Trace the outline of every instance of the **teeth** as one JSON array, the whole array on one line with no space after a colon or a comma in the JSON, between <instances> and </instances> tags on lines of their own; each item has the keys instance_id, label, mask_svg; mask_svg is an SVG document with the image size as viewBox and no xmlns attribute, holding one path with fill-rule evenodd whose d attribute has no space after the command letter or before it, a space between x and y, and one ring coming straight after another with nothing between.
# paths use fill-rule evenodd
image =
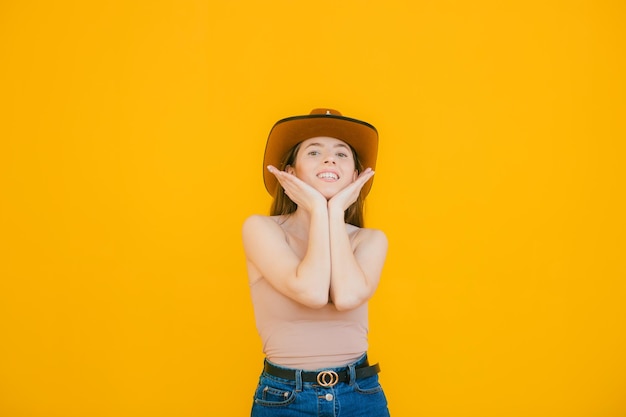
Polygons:
<instances>
[{"instance_id":1,"label":"teeth","mask_svg":"<svg viewBox=\"0 0 626 417\"><path fill-rule=\"evenodd\" d=\"M318 178L322 178L331 179L337 180L338 178L337 174L330 172L324 172L319 174L318 173Z\"/></svg>"}]
</instances>

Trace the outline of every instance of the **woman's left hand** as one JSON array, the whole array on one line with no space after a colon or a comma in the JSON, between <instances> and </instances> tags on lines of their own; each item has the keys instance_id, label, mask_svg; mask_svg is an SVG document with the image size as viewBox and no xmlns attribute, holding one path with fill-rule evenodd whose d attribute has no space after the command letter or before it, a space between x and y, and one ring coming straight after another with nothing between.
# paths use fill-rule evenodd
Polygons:
<instances>
[{"instance_id":1,"label":"woman's left hand","mask_svg":"<svg viewBox=\"0 0 626 417\"><path fill-rule=\"evenodd\" d=\"M343 211L347 210L357 199L361 190L367 181L373 177L374 172L371 168L367 168L358 176L356 180L333 196L328 202L328 208L335 207L339 208Z\"/></svg>"}]
</instances>

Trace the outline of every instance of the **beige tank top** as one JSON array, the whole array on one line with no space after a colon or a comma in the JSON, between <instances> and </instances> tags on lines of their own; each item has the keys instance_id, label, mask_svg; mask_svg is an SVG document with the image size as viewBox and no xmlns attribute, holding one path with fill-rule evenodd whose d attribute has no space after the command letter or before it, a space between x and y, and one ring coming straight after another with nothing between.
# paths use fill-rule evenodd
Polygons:
<instances>
[{"instance_id":1,"label":"beige tank top","mask_svg":"<svg viewBox=\"0 0 626 417\"><path fill-rule=\"evenodd\" d=\"M339 312L331 303L320 309L312 309L296 302L278 292L264 279L260 279L251 285L251 292L257 329L262 340L264 353L271 362L287 367L307 370L343 366L356 360L367 351L368 345L367 335L368 331L368 307L366 303L353 310Z\"/></svg>"}]
</instances>

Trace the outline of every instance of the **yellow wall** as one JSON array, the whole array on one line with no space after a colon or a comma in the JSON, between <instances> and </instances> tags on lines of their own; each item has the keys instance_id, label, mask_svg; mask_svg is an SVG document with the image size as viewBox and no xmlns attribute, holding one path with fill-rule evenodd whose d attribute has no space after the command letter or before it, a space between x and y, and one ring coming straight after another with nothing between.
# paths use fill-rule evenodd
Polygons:
<instances>
[{"instance_id":1,"label":"yellow wall","mask_svg":"<svg viewBox=\"0 0 626 417\"><path fill-rule=\"evenodd\" d=\"M379 166L367 209L368 225L386 230L391 248L381 287L371 304L371 358L382 362L382 377L393 416L464 417L620 417L626 415L626 289L624 180L626 9L623 1L337 1L333 2L261 1L121 1L4 1L0 7L0 182L0 415L10 417L172 417L247 415L262 358L252 316L240 242L240 225L248 214L266 212L270 201L261 183L261 157L269 128L278 118L307 112L315 106L329 106L377 125L381 135Z\"/></svg>"}]
</instances>

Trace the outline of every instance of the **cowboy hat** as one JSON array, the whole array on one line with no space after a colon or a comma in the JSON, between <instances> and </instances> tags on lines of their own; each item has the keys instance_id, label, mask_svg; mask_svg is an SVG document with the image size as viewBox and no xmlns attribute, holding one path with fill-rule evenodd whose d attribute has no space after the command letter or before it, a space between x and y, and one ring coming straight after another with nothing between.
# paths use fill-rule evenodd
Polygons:
<instances>
[{"instance_id":1,"label":"cowboy hat","mask_svg":"<svg viewBox=\"0 0 626 417\"><path fill-rule=\"evenodd\" d=\"M264 184L270 195L274 196L278 182L275 176L267 170L267 166L272 165L284 171L285 167L280 166L280 161L289 150L302 141L310 138L324 136L339 139L350 145L355 151L363 167L375 169L378 144L378 132L374 126L366 122L344 116L337 110L322 108L311 110L310 115L295 116L282 119L275 123L270 132L267 142L264 157L263 166ZM363 187L361 192L364 197L369 193L373 179L370 179Z\"/></svg>"}]
</instances>

